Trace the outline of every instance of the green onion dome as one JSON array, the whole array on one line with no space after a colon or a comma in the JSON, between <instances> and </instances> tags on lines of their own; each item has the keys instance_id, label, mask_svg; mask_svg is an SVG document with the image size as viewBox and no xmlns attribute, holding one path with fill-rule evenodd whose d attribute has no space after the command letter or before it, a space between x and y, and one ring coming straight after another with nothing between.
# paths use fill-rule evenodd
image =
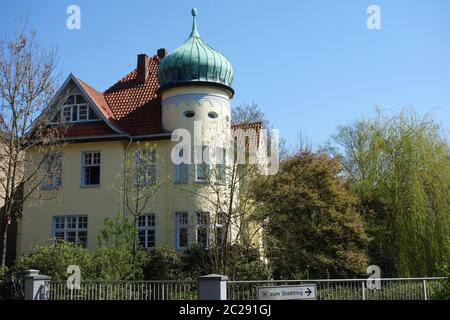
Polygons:
<instances>
[{"instance_id":1,"label":"green onion dome","mask_svg":"<svg viewBox=\"0 0 450 320\"><path fill-rule=\"evenodd\" d=\"M203 83L212 84L225 87L233 92L231 88L233 77L233 70L231 65L225 56L213 49L201 39L196 26L196 20L197 10L192 8L193 24L192 31L188 39L178 48L161 60L158 71L158 77L161 89L182 85L186 85Z\"/></svg>"}]
</instances>

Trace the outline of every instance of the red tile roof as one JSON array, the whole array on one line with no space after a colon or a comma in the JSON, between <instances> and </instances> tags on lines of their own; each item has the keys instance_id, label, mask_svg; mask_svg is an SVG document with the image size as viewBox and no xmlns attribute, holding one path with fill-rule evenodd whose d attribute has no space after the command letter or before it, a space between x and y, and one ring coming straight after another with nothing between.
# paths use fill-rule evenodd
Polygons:
<instances>
[{"instance_id":1,"label":"red tile roof","mask_svg":"<svg viewBox=\"0 0 450 320\"><path fill-rule=\"evenodd\" d=\"M76 78L82 88L97 106L110 125L100 122L85 124L74 124L69 126L66 136L69 138L73 137L107 135L115 134L120 135L123 133L133 136L143 136L164 133L161 123L162 118L161 109L161 102L157 94L159 87L159 83L157 77L157 71L160 59L157 55L148 58L149 69L149 73L147 81L139 84L136 80L136 68L104 92L99 92L80 79Z\"/></svg>"},{"instance_id":2,"label":"red tile roof","mask_svg":"<svg viewBox=\"0 0 450 320\"><path fill-rule=\"evenodd\" d=\"M159 89L159 82L157 78L157 72L160 58L156 55L148 59L149 67L149 74L146 82L140 83L136 81L136 77L137 73L135 69L104 92L104 96L120 127L125 132L134 136L163 133L161 122L161 102L156 91Z\"/></svg>"},{"instance_id":3,"label":"red tile roof","mask_svg":"<svg viewBox=\"0 0 450 320\"><path fill-rule=\"evenodd\" d=\"M67 138L90 137L99 137L104 136L117 135L117 133L110 128L106 123L99 121L89 123L82 123L68 126L65 135Z\"/></svg>"},{"instance_id":4,"label":"red tile roof","mask_svg":"<svg viewBox=\"0 0 450 320\"><path fill-rule=\"evenodd\" d=\"M162 122L161 101L158 95L159 83L157 76L158 66L161 58L157 55L148 58L148 79L144 82L138 82L136 79L137 73L136 68L102 93L99 92L80 79L76 78L81 87L97 106L108 123L100 122L74 124L69 126L65 137L72 137L118 135L126 134L134 137L165 133L162 127ZM258 134L261 127L261 123L255 123L249 124L232 125L233 129L239 128L245 130L249 128L256 129Z\"/></svg>"}]
</instances>

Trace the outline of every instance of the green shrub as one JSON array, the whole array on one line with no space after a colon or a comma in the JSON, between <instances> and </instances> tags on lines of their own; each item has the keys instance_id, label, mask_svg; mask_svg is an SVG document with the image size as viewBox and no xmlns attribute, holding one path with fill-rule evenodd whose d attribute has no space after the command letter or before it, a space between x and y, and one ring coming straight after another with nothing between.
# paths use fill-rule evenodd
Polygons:
<instances>
[{"instance_id":1,"label":"green shrub","mask_svg":"<svg viewBox=\"0 0 450 320\"><path fill-rule=\"evenodd\" d=\"M148 255L148 259L147 264L144 269L145 277L146 280L177 280L185 278L185 275L182 268L182 253L175 250L174 248L166 246L157 246L150 251Z\"/></svg>"},{"instance_id":2,"label":"green shrub","mask_svg":"<svg viewBox=\"0 0 450 320\"><path fill-rule=\"evenodd\" d=\"M47 246L36 246L34 252L26 256L22 256L17 259L13 268L13 274L19 278L23 277L25 270L30 269L35 269L39 270L41 274L45 274L51 276L53 280L66 280L68 275L66 272L69 265L76 265L80 267L81 275L83 280L95 278L94 263L92 252L87 249L75 244L69 243L62 241L50 242Z\"/></svg>"}]
</instances>

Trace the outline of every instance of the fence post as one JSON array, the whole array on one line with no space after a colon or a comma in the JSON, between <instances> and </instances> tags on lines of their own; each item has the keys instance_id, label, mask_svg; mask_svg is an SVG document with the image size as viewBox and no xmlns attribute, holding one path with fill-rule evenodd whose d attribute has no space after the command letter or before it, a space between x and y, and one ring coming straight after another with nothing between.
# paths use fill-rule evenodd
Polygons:
<instances>
[{"instance_id":1,"label":"fence post","mask_svg":"<svg viewBox=\"0 0 450 320\"><path fill-rule=\"evenodd\" d=\"M362 281L362 300L366 300L366 294L365 285L365 281Z\"/></svg>"},{"instance_id":2,"label":"fence post","mask_svg":"<svg viewBox=\"0 0 450 320\"><path fill-rule=\"evenodd\" d=\"M30 269L25 271L24 292L25 300L49 300L49 292L48 288L51 277L46 275L39 274L39 270Z\"/></svg>"},{"instance_id":3,"label":"fence post","mask_svg":"<svg viewBox=\"0 0 450 320\"><path fill-rule=\"evenodd\" d=\"M198 283L199 297L198 295L199 300L227 300L227 285L228 277L222 275L213 274L204 276L198 278Z\"/></svg>"},{"instance_id":4,"label":"fence post","mask_svg":"<svg viewBox=\"0 0 450 320\"><path fill-rule=\"evenodd\" d=\"M424 298L424 300L428 300L427 290L426 281L424 278L423 282Z\"/></svg>"}]
</instances>

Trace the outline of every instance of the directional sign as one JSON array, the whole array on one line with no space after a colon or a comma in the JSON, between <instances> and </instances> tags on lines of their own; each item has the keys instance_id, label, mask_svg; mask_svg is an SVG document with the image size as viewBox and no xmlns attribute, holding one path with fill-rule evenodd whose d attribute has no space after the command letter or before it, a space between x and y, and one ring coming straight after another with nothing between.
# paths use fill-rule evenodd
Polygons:
<instances>
[{"instance_id":1,"label":"directional sign","mask_svg":"<svg viewBox=\"0 0 450 320\"><path fill-rule=\"evenodd\" d=\"M306 284L302 285L291 285L285 286L263 287L257 287L258 297L259 300L316 300L317 296L316 292L317 292L315 284Z\"/></svg>"}]
</instances>

